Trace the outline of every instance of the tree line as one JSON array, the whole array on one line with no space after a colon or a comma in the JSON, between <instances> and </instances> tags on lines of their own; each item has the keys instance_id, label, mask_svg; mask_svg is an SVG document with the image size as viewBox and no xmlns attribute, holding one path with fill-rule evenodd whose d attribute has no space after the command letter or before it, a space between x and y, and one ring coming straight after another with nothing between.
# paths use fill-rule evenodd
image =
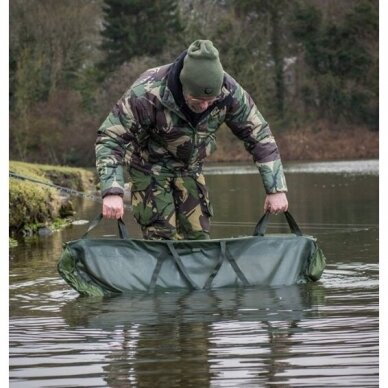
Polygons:
<instances>
[{"instance_id":1,"label":"tree line","mask_svg":"<svg viewBox=\"0 0 388 388\"><path fill-rule=\"evenodd\" d=\"M324 127L334 131L349 131L350 135L353 128L363 128L367 131L378 129L378 0L372 0L158 0L85 0L78 2L71 0L12 0L10 4L10 159L33 162L88 166L94 164L94 143L97 129L115 103L135 79L147 68L171 62L195 39L211 39L219 50L224 69L235 78L253 97L263 115L279 133L305 127L316 128Z\"/></svg>"}]
</instances>

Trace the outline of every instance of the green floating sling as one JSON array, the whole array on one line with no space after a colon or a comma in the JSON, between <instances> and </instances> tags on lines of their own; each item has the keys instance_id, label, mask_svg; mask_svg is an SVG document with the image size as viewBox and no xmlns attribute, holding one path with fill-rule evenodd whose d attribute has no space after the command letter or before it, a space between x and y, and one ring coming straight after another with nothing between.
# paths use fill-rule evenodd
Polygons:
<instances>
[{"instance_id":1,"label":"green floating sling","mask_svg":"<svg viewBox=\"0 0 388 388\"><path fill-rule=\"evenodd\" d=\"M259 285L280 286L319 280L326 265L325 257L313 237L304 235L289 212L284 212L285 217L291 230L291 234L265 234L269 219L269 213L264 214L256 226L253 236L234 238L203 240L153 240L131 239L122 220L118 220L119 238L89 238L88 233L97 226L102 218L101 214L93 221L85 234L79 239L66 243L58 264L58 271L65 281L82 295L108 295L138 291L152 292L157 289L191 289L195 290L228 287L242 287Z\"/></svg>"}]
</instances>

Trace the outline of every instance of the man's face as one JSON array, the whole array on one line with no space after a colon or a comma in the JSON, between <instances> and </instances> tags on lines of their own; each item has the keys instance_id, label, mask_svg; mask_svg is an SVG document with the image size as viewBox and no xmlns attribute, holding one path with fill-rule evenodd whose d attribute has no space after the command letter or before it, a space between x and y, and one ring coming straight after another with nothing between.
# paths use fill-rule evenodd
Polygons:
<instances>
[{"instance_id":1,"label":"man's face","mask_svg":"<svg viewBox=\"0 0 388 388\"><path fill-rule=\"evenodd\" d=\"M184 96L186 103L191 110L196 113L200 113L204 112L207 108L217 101L219 97L200 98L196 98L189 95L184 95Z\"/></svg>"}]
</instances>

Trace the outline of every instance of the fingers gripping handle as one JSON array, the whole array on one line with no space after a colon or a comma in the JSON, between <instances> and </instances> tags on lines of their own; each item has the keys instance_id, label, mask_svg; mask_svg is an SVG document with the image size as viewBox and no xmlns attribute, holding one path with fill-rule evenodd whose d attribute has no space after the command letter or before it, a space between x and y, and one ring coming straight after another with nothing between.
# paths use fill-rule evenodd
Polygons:
<instances>
[{"instance_id":1,"label":"fingers gripping handle","mask_svg":"<svg viewBox=\"0 0 388 388\"><path fill-rule=\"evenodd\" d=\"M117 220L119 232L119 235L121 239L129 239L129 235L125 224L121 217L120 219ZM101 213L97 215L97 216L90 224L89 228L86 232L81 238L87 238L89 233L90 232L99 224L103 217L102 213Z\"/></svg>"},{"instance_id":2,"label":"fingers gripping handle","mask_svg":"<svg viewBox=\"0 0 388 388\"><path fill-rule=\"evenodd\" d=\"M254 231L253 236L257 236L259 235L264 236L264 235L266 231L269 220L270 213L266 212L261 218L258 222L256 226ZM291 214L287 211L283 213L285 217L290 228L291 232L299 236L303 235L299 227L294 219Z\"/></svg>"}]
</instances>

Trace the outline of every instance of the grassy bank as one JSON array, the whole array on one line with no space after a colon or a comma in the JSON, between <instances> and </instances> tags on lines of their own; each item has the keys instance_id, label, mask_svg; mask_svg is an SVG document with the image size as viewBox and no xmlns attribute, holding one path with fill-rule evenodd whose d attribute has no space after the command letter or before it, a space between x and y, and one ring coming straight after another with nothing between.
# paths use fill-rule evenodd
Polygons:
<instances>
[{"instance_id":1,"label":"grassy bank","mask_svg":"<svg viewBox=\"0 0 388 388\"><path fill-rule=\"evenodd\" d=\"M56 228L64 224L66 218L73 212L71 201L60 197L58 190L31 182L27 180L21 180L10 177L9 184L9 230L11 236L26 235L36 233L42 228ZM82 191L95 190L95 181L94 174L87 170L80 168L34 164L11 161L8 168L15 174L27 177L44 182Z\"/></svg>"}]
</instances>

